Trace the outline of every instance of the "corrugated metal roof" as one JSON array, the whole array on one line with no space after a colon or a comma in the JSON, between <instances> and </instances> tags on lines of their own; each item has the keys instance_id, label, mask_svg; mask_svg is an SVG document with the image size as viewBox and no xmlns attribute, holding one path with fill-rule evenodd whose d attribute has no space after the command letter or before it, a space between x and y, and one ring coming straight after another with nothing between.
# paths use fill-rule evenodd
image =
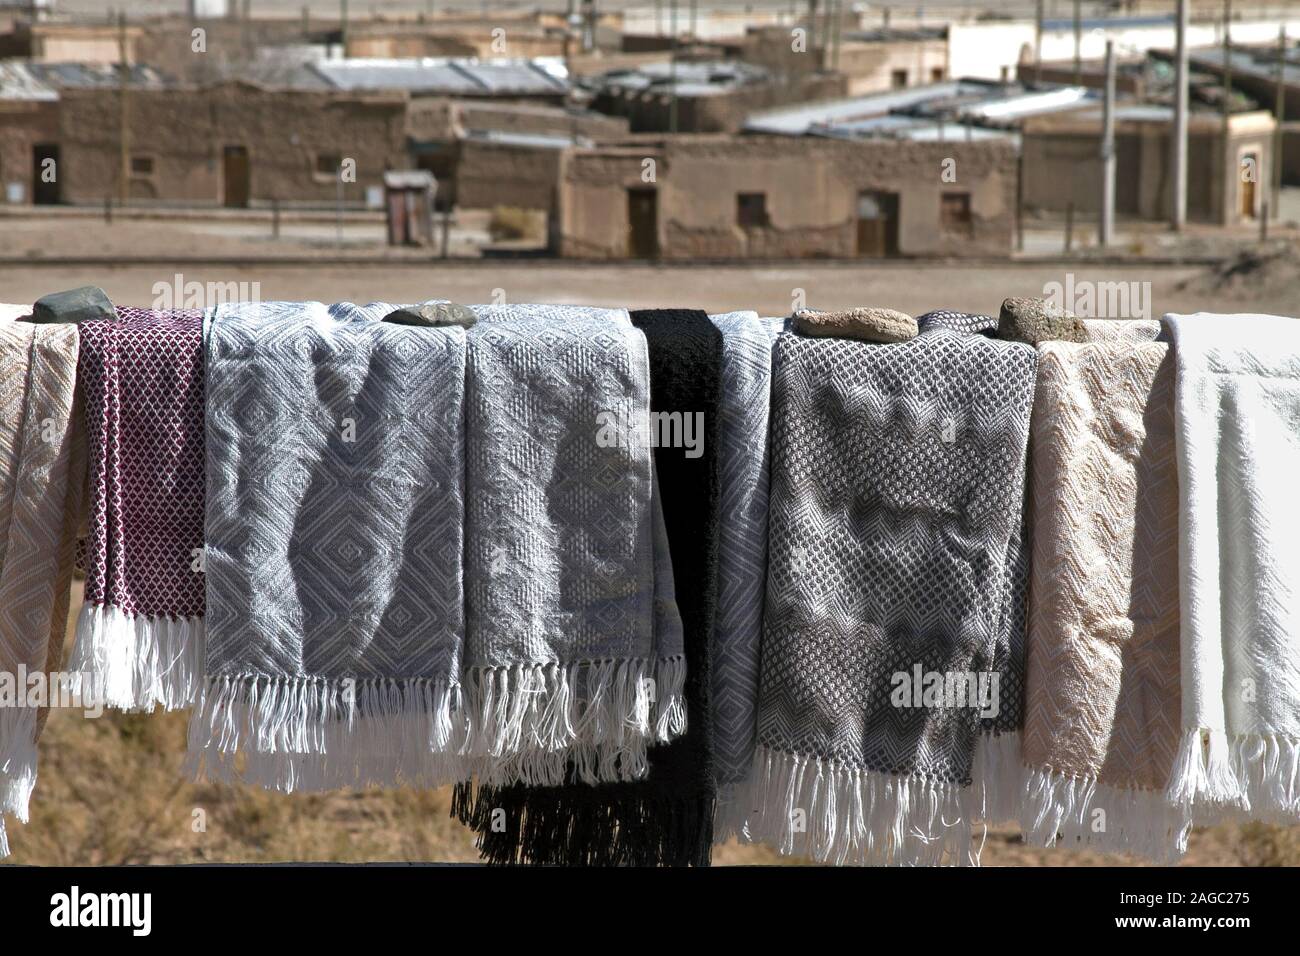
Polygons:
<instances>
[{"instance_id":1,"label":"corrugated metal roof","mask_svg":"<svg viewBox=\"0 0 1300 956\"><path fill-rule=\"evenodd\" d=\"M813 124L826 125L886 115L894 111L914 108L929 101L976 93L988 94L988 85L953 81L926 86L842 99L821 101L761 111L751 115L744 126L747 131L793 135L804 135Z\"/></svg>"},{"instance_id":2,"label":"corrugated metal roof","mask_svg":"<svg viewBox=\"0 0 1300 956\"><path fill-rule=\"evenodd\" d=\"M736 61L707 61L703 62L651 63L635 69L615 70L586 79L583 85L593 89L608 88L622 90L669 93L675 89L679 96L703 96L723 94L745 86L767 82L772 74L763 67Z\"/></svg>"},{"instance_id":3,"label":"corrugated metal roof","mask_svg":"<svg viewBox=\"0 0 1300 956\"><path fill-rule=\"evenodd\" d=\"M58 101L58 92L31 72L23 62L0 61L0 99L9 100L40 101Z\"/></svg>"},{"instance_id":4,"label":"corrugated metal roof","mask_svg":"<svg viewBox=\"0 0 1300 956\"><path fill-rule=\"evenodd\" d=\"M309 67L318 73L334 88L357 91L399 89L414 93L457 95L528 95L564 93L570 87L562 58L539 58L531 60L497 60L485 61L469 58L419 58L405 59L351 58L315 62Z\"/></svg>"},{"instance_id":5,"label":"corrugated metal roof","mask_svg":"<svg viewBox=\"0 0 1300 956\"><path fill-rule=\"evenodd\" d=\"M115 87L120 83L118 67L112 64L44 63L24 61L0 61L0 99L44 101L58 101L58 90L69 89ZM163 74L148 66L134 65L130 68L129 81L133 87L162 88L168 85Z\"/></svg>"},{"instance_id":6,"label":"corrugated metal roof","mask_svg":"<svg viewBox=\"0 0 1300 956\"><path fill-rule=\"evenodd\" d=\"M48 86L57 89L71 89L114 87L120 84L119 67L115 64L66 62L58 63L27 63L28 69ZM167 77L152 67L140 64L132 64L129 69L128 81L132 86L162 88L167 85Z\"/></svg>"}]
</instances>

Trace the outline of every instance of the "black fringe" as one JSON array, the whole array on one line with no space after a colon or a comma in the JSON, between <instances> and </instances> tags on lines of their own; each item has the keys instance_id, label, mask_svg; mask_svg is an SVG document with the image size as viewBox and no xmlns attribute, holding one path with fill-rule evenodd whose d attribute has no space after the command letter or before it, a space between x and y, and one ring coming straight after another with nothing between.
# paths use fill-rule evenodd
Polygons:
<instances>
[{"instance_id":1,"label":"black fringe","mask_svg":"<svg viewBox=\"0 0 1300 956\"><path fill-rule=\"evenodd\" d=\"M712 846L715 800L712 795L677 797L633 785L568 786L559 799L554 789L476 787L462 782L454 788L451 816L476 831L480 857L492 865L638 866L709 866Z\"/></svg>"}]
</instances>

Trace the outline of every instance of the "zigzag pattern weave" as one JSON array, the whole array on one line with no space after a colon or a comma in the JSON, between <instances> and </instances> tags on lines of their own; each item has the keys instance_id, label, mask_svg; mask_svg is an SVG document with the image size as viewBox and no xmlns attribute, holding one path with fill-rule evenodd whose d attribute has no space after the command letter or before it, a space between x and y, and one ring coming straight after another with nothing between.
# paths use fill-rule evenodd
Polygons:
<instances>
[{"instance_id":1,"label":"zigzag pattern weave","mask_svg":"<svg viewBox=\"0 0 1300 956\"><path fill-rule=\"evenodd\" d=\"M116 319L81 322L81 345L78 375L85 407L90 476L89 528L81 561L86 573L86 603L114 607L128 615L156 618L195 618L204 614L204 579L194 568L195 551L203 546L204 486L202 312L194 310L157 311L121 307Z\"/></svg>"},{"instance_id":2,"label":"zigzag pattern weave","mask_svg":"<svg viewBox=\"0 0 1300 956\"><path fill-rule=\"evenodd\" d=\"M768 444L772 346L785 323L783 319L761 319L753 311L710 316L723 336L719 440L720 479L721 483L718 610L714 641L712 698L714 759L719 785L740 783L752 767L757 723L757 705L764 592L767 561L767 520L769 467Z\"/></svg>"},{"instance_id":3,"label":"zigzag pattern weave","mask_svg":"<svg viewBox=\"0 0 1300 956\"><path fill-rule=\"evenodd\" d=\"M780 335L774 354L768 575L759 711L759 755L750 783L751 835L818 859L917 862L966 856L962 830L951 826L970 783L980 711L973 702L897 695L899 676L965 674L991 666L1004 631L1010 557L1017 547L1036 356L1029 347L936 328L908 342L884 345ZM798 810L821 824L801 832L791 823Z\"/></svg>"},{"instance_id":4,"label":"zigzag pattern weave","mask_svg":"<svg viewBox=\"0 0 1300 956\"><path fill-rule=\"evenodd\" d=\"M1183 737L1171 784L1171 798L1190 805L1196 820L1213 819L1224 809L1247 813L1252 819L1300 821L1300 590L1295 569L1300 568L1300 509L1296 505L1295 476L1300 473L1300 323L1290 318L1254 314L1222 315L1200 313L1164 317L1176 358L1175 412L1180 500L1182 723Z\"/></svg>"},{"instance_id":5,"label":"zigzag pattern weave","mask_svg":"<svg viewBox=\"0 0 1300 956\"><path fill-rule=\"evenodd\" d=\"M1023 761L1038 776L1030 790L1025 826L1030 839L1051 844L1061 832L1069 843L1133 852L1164 860L1176 855L1184 827L1163 799L1178 748L1180 710L1177 475L1173 415L1173 357L1166 344L1154 342L1157 323L1088 323L1090 344L1050 343L1040 344L1032 439L1031 520L1034 528Z\"/></svg>"},{"instance_id":6,"label":"zigzag pattern weave","mask_svg":"<svg viewBox=\"0 0 1300 956\"><path fill-rule=\"evenodd\" d=\"M79 336L74 325L40 325L12 320L29 311L20 307L0 306L0 673L9 677L11 692L23 693L29 685L24 676L57 670L61 665L85 464L74 400ZM47 711L24 700L5 700L0 703L0 857L8 854L3 815L8 812L26 821L29 798L36 781L36 743Z\"/></svg>"}]
</instances>

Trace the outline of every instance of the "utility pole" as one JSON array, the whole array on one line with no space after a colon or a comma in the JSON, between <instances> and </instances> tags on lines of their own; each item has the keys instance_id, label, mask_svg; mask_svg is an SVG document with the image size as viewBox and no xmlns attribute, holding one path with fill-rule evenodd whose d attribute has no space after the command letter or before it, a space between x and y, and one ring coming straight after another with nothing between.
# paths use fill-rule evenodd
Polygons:
<instances>
[{"instance_id":1,"label":"utility pole","mask_svg":"<svg viewBox=\"0 0 1300 956\"><path fill-rule=\"evenodd\" d=\"M1116 83L1113 41L1107 38L1105 52L1105 85L1103 107L1102 135L1100 156L1102 169L1101 214L1099 234L1099 244L1104 248L1113 243L1116 168L1114 119Z\"/></svg>"},{"instance_id":2,"label":"utility pole","mask_svg":"<svg viewBox=\"0 0 1300 956\"><path fill-rule=\"evenodd\" d=\"M816 42L817 30L817 16L818 0L808 0L807 33L806 42L808 52L812 53L817 50ZM821 53L822 61L818 68L825 69L825 49Z\"/></svg>"},{"instance_id":3,"label":"utility pole","mask_svg":"<svg viewBox=\"0 0 1300 956\"><path fill-rule=\"evenodd\" d=\"M1188 124L1188 53L1186 36L1188 23L1188 0L1177 0L1176 50L1175 54L1176 66L1175 98L1173 140L1171 152L1173 161L1173 196L1171 226L1176 231L1182 231L1186 220Z\"/></svg>"},{"instance_id":4,"label":"utility pole","mask_svg":"<svg viewBox=\"0 0 1300 956\"><path fill-rule=\"evenodd\" d=\"M1277 80L1275 111L1276 125L1274 143L1273 168L1273 207L1274 217L1280 221L1284 142L1283 124L1285 120L1285 70L1287 47L1285 19L1279 30Z\"/></svg>"},{"instance_id":5,"label":"utility pole","mask_svg":"<svg viewBox=\"0 0 1300 956\"><path fill-rule=\"evenodd\" d=\"M1230 30L1232 7L1231 0L1224 0L1223 36L1222 41L1223 66L1222 117L1222 146L1224 165L1224 184L1225 190L1229 181L1238 177L1239 171L1234 169L1230 131L1231 123L1232 76ZM1226 217L1229 213L1227 202L1228 196L1223 196L1223 212Z\"/></svg>"},{"instance_id":6,"label":"utility pole","mask_svg":"<svg viewBox=\"0 0 1300 956\"><path fill-rule=\"evenodd\" d=\"M829 0L828 6L829 28L832 51L831 67L838 71L840 56L842 21L842 0Z\"/></svg>"},{"instance_id":7,"label":"utility pole","mask_svg":"<svg viewBox=\"0 0 1300 956\"><path fill-rule=\"evenodd\" d=\"M1073 5L1074 66L1074 82L1076 86L1082 84L1082 57L1081 53L1082 37L1081 4L1081 0L1074 0Z\"/></svg>"},{"instance_id":8,"label":"utility pole","mask_svg":"<svg viewBox=\"0 0 1300 956\"><path fill-rule=\"evenodd\" d=\"M347 43L349 12L348 9L348 0L340 0L340 19L341 23L340 30L340 53L342 58L347 59Z\"/></svg>"},{"instance_id":9,"label":"utility pole","mask_svg":"<svg viewBox=\"0 0 1300 956\"><path fill-rule=\"evenodd\" d=\"M128 103L130 69L128 55L126 12L120 11L118 17L118 32L120 65L119 72L119 138L120 152L119 199L124 207L129 197L130 159L129 105Z\"/></svg>"},{"instance_id":10,"label":"utility pole","mask_svg":"<svg viewBox=\"0 0 1300 956\"><path fill-rule=\"evenodd\" d=\"M670 22L671 38L670 69L670 94L669 119L669 132L675 134L678 130L678 100L677 77L678 35L678 0L670 0Z\"/></svg>"},{"instance_id":11,"label":"utility pole","mask_svg":"<svg viewBox=\"0 0 1300 956\"><path fill-rule=\"evenodd\" d=\"M1044 0L1036 0L1035 52L1035 83L1041 79L1042 53L1042 41L1044 10Z\"/></svg>"}]
</instances>

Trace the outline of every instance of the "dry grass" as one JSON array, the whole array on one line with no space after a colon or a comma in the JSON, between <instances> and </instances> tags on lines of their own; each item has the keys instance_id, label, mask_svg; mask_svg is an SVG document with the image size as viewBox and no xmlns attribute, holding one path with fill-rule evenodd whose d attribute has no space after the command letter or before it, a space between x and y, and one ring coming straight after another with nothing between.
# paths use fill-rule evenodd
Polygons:
<instances>
[{"instance_id":1,"label":"dry grass","mask_svg":"<svg viewBox=\"0 0 1300 956\"><path fill-rule=\"evenodd\" d=\"M132 715L108 713L97 719L85 719L80 711L54 711L40 744L40 776L28 826L10 825L11 863L49 865L167 864L210 862L471 862L477 860L471 834L449 817L450 788L428 791L373 791L286 796L245 787L188 783L183 775L187 713ZM1300 865L1300 830L1250 824L1194 832L1185 865ZM1132 862L1099 854L1041 850L1023 845L1013 828L998 828L988 833L982 856L985 865L1111 865ZM773 850L730 843L715 850L714 861L721 866L782 863Z\"/></svg>"},{"instance_id":2,"label":"dry grass","mask_svg":"<svg viewBox=\"0 0 1300 956\"><path fill-rule=\"evenodd\" d=\"M544 214L536 210L499 206L493 208L488 226L489 233L493 241L514 240L544 241L546 237L546 222Z\"/></svg>"}]
</instances>

